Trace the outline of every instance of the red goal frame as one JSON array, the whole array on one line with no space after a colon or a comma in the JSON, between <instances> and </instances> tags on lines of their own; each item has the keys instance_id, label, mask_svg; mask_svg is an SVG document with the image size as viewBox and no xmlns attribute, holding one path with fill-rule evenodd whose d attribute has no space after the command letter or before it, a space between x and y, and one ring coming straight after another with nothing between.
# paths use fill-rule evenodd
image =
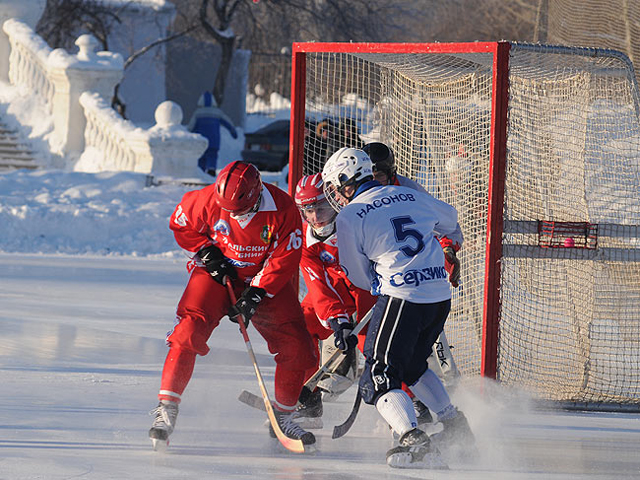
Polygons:
<instances>
[{"instance_id":1,"label":"red goal frame","mask_svg":"<svg viewBox=\"0 0 640 480\"><path fill-rule=\"evenodd\" d=\"M305 73L306 61L306 54L326 52L347 53L355 52L366 53L459 53L491 53L493 60L490 147L490 159L487 237L485 243L486 253L482 343L481 375L495 379L497 374L498 339L500 310L500 263L502 255L503 214L505 181L509 62L510 42L436 43L325 43L303 42L293 44L292 49L291 120L290 130L289 191L292 196L296 185L302 174L303 168L302 161L303 157L306 79Z\"/></svg>"}]
</instances>

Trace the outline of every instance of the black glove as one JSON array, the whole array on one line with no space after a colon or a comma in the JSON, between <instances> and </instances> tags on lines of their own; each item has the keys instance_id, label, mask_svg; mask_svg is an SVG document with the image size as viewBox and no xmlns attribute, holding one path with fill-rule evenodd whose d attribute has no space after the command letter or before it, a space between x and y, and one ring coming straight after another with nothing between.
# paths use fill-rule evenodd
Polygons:
<instances>
[{"instance_id":1,"label":"black glove","mask_svg":"<svg viewBox=\"0 0 640 480\"><path fill-rule=\"evenodd\" d=\"M238 324L238 316L242 315L244 318L245 329L248 325L250 320L255 313L259 303L263 300L266 295L266 291L261 288L252 286L245 289L245 290L238 299L236 303L229 310L228 315L231 321Z\"/></svg>"},{"instance_id":2,"label":"black glove","mask_svg":"<svg viewBox=\"0 0 640 480\"><path fill-rule=\"evenodd\" d=\"M445 268L449 274L449 278L450 282L454 287L458 287L460 279L460 270L461 272L460 262L453 247L449 246L443 249L445 256Z\"/></svg>"},{"instance_id":3,"label":"black glove","mask_svg":"<svg viewBox=\"0 0 640 480\"><path fill-rule=\"evenodd\" d=\"M336 348L342 350L345 354L356 346L358 342L357 336L352 334L354 327L349 321L343 318L330 318L328 321L333 331L334 331L335 343Z\"/></svg>"},{"instance_id":4,"label":"black glove","mask_svg":"<svg viewBox=\"0 0 640 480\"><path fill-rule=\"evenodd\" d=\"M226 283L226 276L232 280L237 279L237 272L227 257L224 256L219 248L213 245L202 248L197 254L207 270L214 279L217 282L224 286Z\"/></svg>"}]
</instances>

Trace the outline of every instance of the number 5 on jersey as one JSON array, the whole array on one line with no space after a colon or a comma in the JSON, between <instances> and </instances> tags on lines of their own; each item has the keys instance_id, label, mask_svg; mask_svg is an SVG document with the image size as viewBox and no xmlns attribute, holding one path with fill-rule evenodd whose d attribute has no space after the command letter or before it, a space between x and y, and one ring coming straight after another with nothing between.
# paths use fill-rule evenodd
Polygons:
<instances>
[{"instance_id":1,"label":"number 5 on jersey","mask_svg":"<svg viewBox=\"0 0 640 480\"><path fill-rule=\"evenodd\" d=\"M408 226L416 224L415 223L410 216L401 216L390 219L394 230L395 239L399 242L405 242L410 238L415 239L416 243L415 249L408 245L403 246L399 248L406 256L413 257L423 250L425 246L423 239L423 235L417 230L413 228L407 228Z\"/></svg>"}]
</instances>

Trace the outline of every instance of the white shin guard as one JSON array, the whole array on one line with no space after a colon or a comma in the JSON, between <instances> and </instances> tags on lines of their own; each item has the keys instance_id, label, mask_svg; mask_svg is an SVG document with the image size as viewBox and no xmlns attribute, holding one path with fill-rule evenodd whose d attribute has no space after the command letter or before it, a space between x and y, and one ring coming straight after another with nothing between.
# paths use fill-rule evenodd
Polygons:
<instances>
[{"instance_id":1,"label":"white shin guard","mask_svg":"<svg viewBox=\"0 0 640 480\"><path fill-rule=\"evenodd\" d=\"M450 398L440 378L432 371L428 369L415 384L410 387L413 394L433 412L437 413L442 412L451 405Z\"/></svg>"},{"instance_id":2,"label":"white shin guard","mask_svg":"<svg viewBox=\"0 0 640 480\"><path fill-rule=\"evenodd\" d=\"M402 390L396 389L383 394L376 402L375 407L386 422L390 425L394 432L401 436L410 430L417 427L417 421L416 416L411 398Z\"/></svg>"}]
</instances>

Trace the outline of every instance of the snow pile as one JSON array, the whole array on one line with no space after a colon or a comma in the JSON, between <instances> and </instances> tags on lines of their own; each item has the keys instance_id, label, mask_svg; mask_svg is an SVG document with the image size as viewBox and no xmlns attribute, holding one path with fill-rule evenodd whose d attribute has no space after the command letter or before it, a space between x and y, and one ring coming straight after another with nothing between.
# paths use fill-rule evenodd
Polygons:
<instances>
[{"instance_id":1,"label":"snow pile","mask_svg":"<svg viewBox=\"0 0 640 480\"><path fill-rule=\"evenodd\" d=\"M146 174L126 172L90 174L86 173L53 171L20 171L1 173L0 179L0 252L53 253L78 255L91 254L99 255L166 256L183 255L168 227L168 219L184 193L193 187L166 185L158 187L145 187Z\"/></svg>"}]
</instances>

